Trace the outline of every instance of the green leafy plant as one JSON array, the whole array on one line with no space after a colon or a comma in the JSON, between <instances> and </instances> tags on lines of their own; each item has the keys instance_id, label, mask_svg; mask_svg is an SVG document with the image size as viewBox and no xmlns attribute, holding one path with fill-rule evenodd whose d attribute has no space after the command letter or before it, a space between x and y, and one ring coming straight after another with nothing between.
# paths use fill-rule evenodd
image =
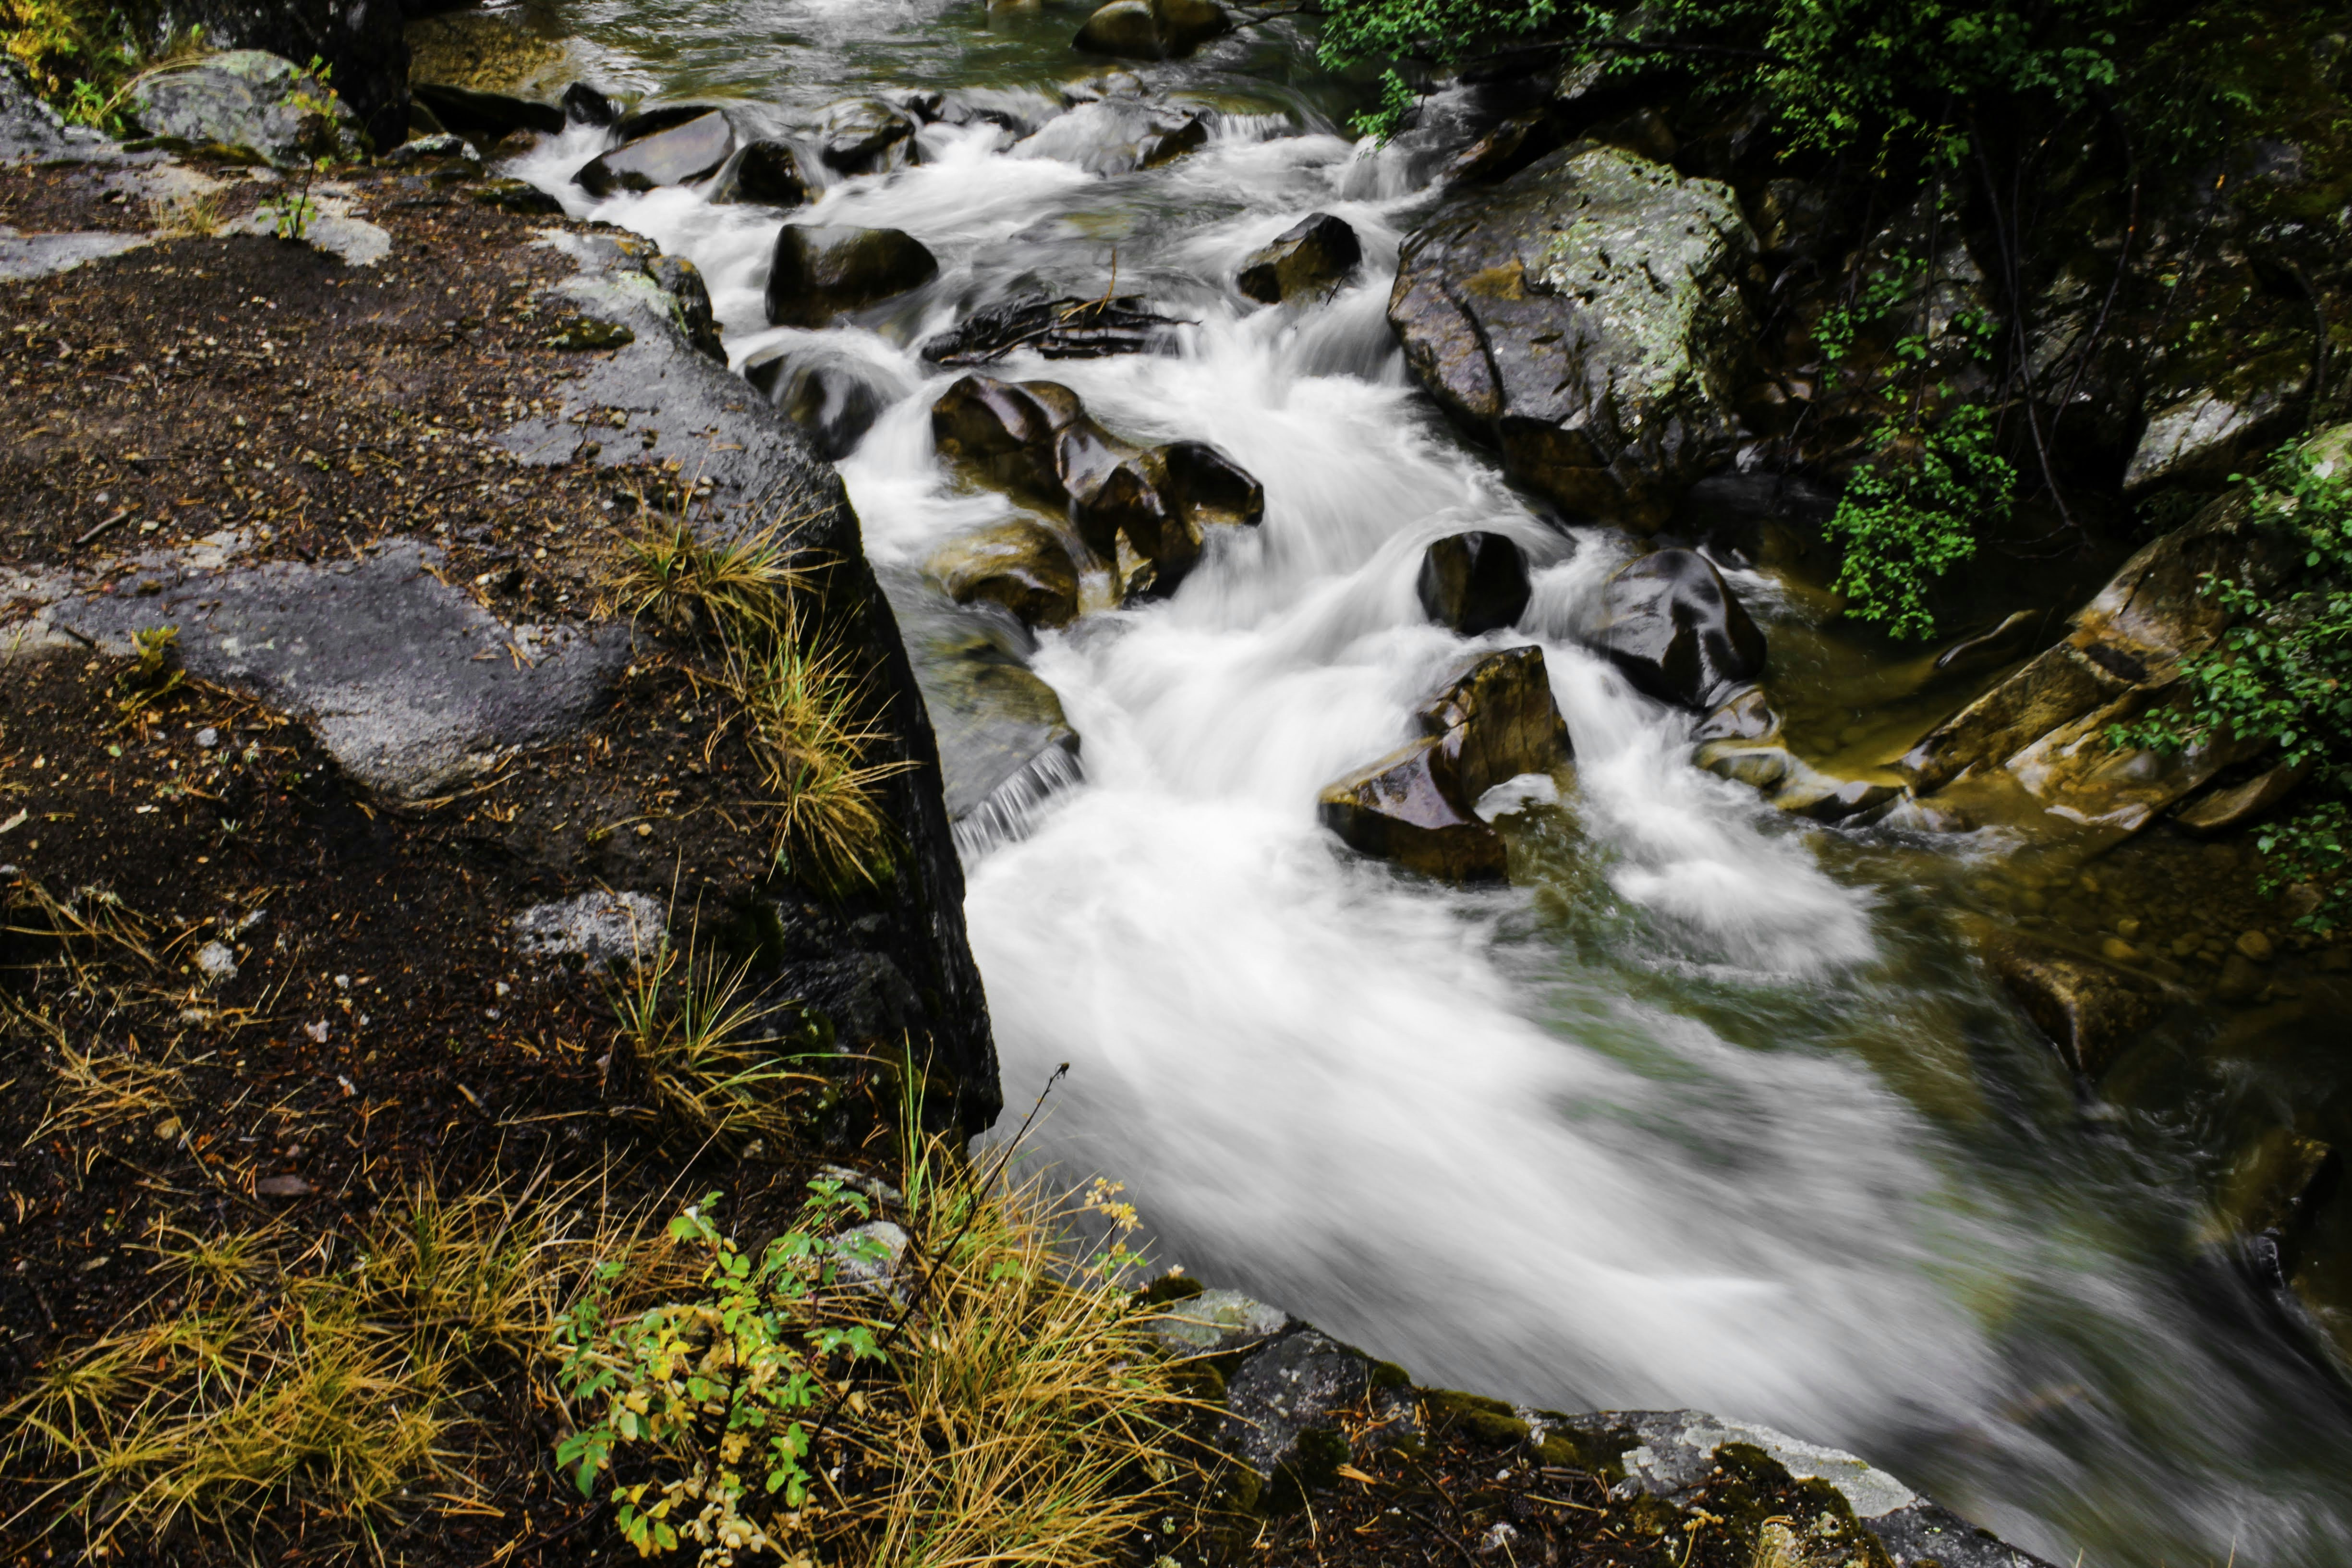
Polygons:
<instances>
[{"instance_id":1,"label":"green leafy plant","mask_svg":"<svg viewBox=\"0 0 2352 1568\"><path fill-rule=\"evenodd\" d=\"M817 1181L795 1224L751 1258L708 1217L718 1194L682 1212L668 1226L672 1241L706 1258L699 1289L688 1300L655 1305L631 1316L614 1313L612 1290L625 1279L621 1263L607 1263L558 1333L560 1386L586 1418L557 1448L558 1462L573 1472L583 1497L594 1495L619 1448L631 1447L658 1458L661 1474L615 1489L615 1520L625 1538L648 1557L692 1541L707 1563L731 1563L736 1552L774 1550L778 1542L743 1510L749 1498L772 1499L789 1516L809 1504L812 1415L837 1380L858 1362L882 1359L870 1323L828 1310L845 1264L879 1265L887 1250L872 1236L831 1238L844 1218L869 1215L869 1200L833 1181Z\"/></svg>"},{"instance_id":2,"label":"green leafy plant","mask_svg":"<svg viewBox=\"0 0 2352 1568\"><path fill-rule=\"evenodd\" d=\"M1846 613L1882 625L1896 637L1932 637L1937 623L1927 602L1931 583L1976 554L1981 523L2005 519L2013 506L2015 468L1998 451L1990 411L1979 404L1952 405L1933 426L1890 420L1874 434L1873 454L1853 475L1824 531L1844 548L1835 589L1846 597Z\"/></svg>"},{"instance_id":3,"label":"green leafy plant","mask_svg":"<svg viewBox=\"0 0 2352 1568\"><path fill-rule=\"evenodd\" d=\"M1319 44L1328 65L1409 60L1437 68L1537 48L1609 71L1664 68L1695 76L1713 91L1761 97L1795 143L1836 149L1867 138L1932 138L1942 130L1942 105L1994 93L2047 93L2074 104L2113 86L2118 28L2149 7L2148 0L1651 0L1638 6L1559 0L1329 0ZM1413 100L1402 76L1391 66L1383 79L1383 106L1360 122L1375 134L1391 133Z\"/></svg>"},{"instance_id":4,"label":"green leafy plant","mask_svg":"<svg viewBox=\"0 0 2352 1568\"><path fill-rule=\"evenodd\" d=\"M298 183L291 191L262 205L261 210L270 214L275 236L283 241L304 241L320 212L310 193L317 175L331 168L341 140L336 122L342 108L331 84L331 67L315 54L296 88L285 102L300 117L298 141L306 154L297 172Z\"/></svg>"},{"instance_id":5,"label":"green leafy plant","mask_svg":"<svg viewBox=\"0 0 2352 1568\"><path fill-rule=\"evenodd\" d=\"M2294 570L2275 590L2207 574L2201 590L2233 617L2215 648L2183 658L2178 670L2184 702L2113 731L2115 741L2169 753L2225 740L2269 742L2275 763L2304 773L2295 810L2258 828L2255 841L2267 858L2264 889L2274 894L2300 883L2319 896L2296 920L2304 928L2325 933L2352 912L2352 426L2340 426L2309 444L2284 447L2251 486L2256 525L2285 533L2294 545Z\"/></svg>"}]
</instances>

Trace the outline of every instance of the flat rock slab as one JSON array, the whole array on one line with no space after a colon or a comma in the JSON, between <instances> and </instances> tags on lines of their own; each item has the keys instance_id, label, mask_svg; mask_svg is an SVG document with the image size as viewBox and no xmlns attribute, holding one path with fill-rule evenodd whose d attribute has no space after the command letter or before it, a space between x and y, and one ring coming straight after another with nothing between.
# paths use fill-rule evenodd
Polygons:
<instances>
[{"instance_id":1,"label":"flat rock slab","mask_svg":"<svg viewBox=\"0 0 2352 1568\"><path fill-rule=\"evenodd\" d=\"M404 539L361 561L320 566L281 564L158 572L55 606L53 622L117 652L128 652L134 632L176 625L181 664L194 676L246 688L305 720L349 775L373 789L408 798L426 797L490 765L507 750L551 738L588 715L626 655L626 636L619 628L549 634L507 626L432 574L433 552Z\"/></svg>"},{"instance_id":2,"label":"flat rock slab","mask_svg":"<svg viewBox=\"0 0 2352 1568\"><path fill-rule=\"evenodd\" d=\"M20 281L69 270L86 262L133 249L150 243L147 237L135 234L92 232L20 235L12 229L0 227L0 281Z\"/></svg>"}]
</instances>

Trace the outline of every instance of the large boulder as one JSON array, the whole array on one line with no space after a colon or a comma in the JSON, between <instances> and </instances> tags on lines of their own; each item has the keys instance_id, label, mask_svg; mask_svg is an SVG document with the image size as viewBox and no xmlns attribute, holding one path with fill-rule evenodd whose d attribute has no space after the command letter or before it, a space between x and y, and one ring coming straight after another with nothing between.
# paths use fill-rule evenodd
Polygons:
<instances>
[{"instance_id":1,"label":"large boulder","mask_svg":"<svg viewBox=\"0 0 2352 1568\"><path fill-rule=\"evenodd\" d=\"M1580 143L1550 153L1500 184L1448 201L1404 245L1389 312L1411 366L1441 406L1465 430L1496 447L1510 475L1573 512L1648 529L1665 520L1680 489L1730 455L1740 431L1732 405L1756 332L1739 285L1756 244L1729 187L1713 180L1689 179L1623 148Z\"/></svg>"},{"instance_id":2,"label":"large boulder","mask_svg":"<svg viewBox=\"0 0 2352 1568\"><path fill-rule=\"evenodd\" d=\"M957 604L992 603L1002 606L1030 628L1060 626L1075 618L1078 610L1078 580L1069 552L1053 531L1030 521L1014 519L954 538L933 554L929 567Z\"/></svg>"},{"instance_id":3,"label":"large boulder","mask_svg":"<svg viewBox=\"0 0 2352 1568\"><path fill-rule=\"evenodd\" d=\"M1471 531L1437 540L1426 549L1416 584L1420 604L1430 619L1468 637L1514 626L1529 602L1531 588L1525 554L1509 536L1486 531Z\"/></svg>"},{"instance_id":4,"label":"large boulder","mask_svg":"<svg viewBox=\"0 0 2352 1568\"><path fill-rule=\"evenodd\" d=\"M1602 650L1636 687L1652 697L1696 710L1713 709L1761 672L1766 658L1765 637L1711 563L1695 551L1668 548L1635 559L1612 576L1604 592L1605 620L1598 640Z\"/></svg>"},{"instance_id":5,"label":"large boulder","mask_svg":"<svg viewBox=\"0 0 2352 1568\"><path fill-rule=\"evenodd\" d=\"M914 161L916 123L909 116L882 100L867 98L845 100L829 107L823 122L820 157L826 165L845 175L884 173L903 167Z\"/></svg>"},{"instance_id":6,"label":"large boulder","mask_svg":"<svg viewBox=\"0 0 2352 1568\"><path fill-rule=\"evenodd\" d=\"M201 26L205 45L232 52L263 51L292 63L320 59L329 69L329 80L376 151L387 152L402 143L408 135L410 51L404 32L406 19L400 0L341 0L330 5L312 0L180 0L167 9L174 26ZM131 14L154 16L153 8L131 7Z\"/></svg>"},{"instance_id":7,"label":"large boulder","mask_svg":"<svg viewBox=\"0 0 2352 1568\"><path fill-rule=\"evenodd\" d=\"M215 54L142 78L126 106L131 119L147 135L195 144L223 146L280 168L300 168L318 157L347 154L355 149L360 122L352 110L320 80L283 58L248 48Z\"/></svg>"},{"instance_id":8,"label":"large boulder","mask_svg":"<svg viewBox=\"0 0 2352 1568\"><path fill-rule=\"evenodd\" d=\"M555 134L565 130L568 116L562 108L499 93L439 83L415 83L411 89L414 101L424 106L446 131L470 139L485 147L518 132Z\"/></svg>"},{"instance_id":9,"label":"large boulder","mask_svg":"<svg viewBox=\"0 0 2352 1568\"><path fill-rule=\"evenodd\" d=\"M604 196L617 191L645 191L662 186L681 184L710 175L723 166L737 145L732 129L725 115L713 110L700 113L683 123L646 134L593 158L574 174L574 182L593 195Z\"/></svg>"},{"instance_id":10,"label":"large boulder","mask_svg":"<svg viewBox=\"0 0 2352 1568\"><path fill-rule=\"evenodd\" d=\"M1189 56L1202 45L1233 29L1233 21L1214 0L1111 0L1091 15L1074 39L1074 47L1084 52L1129 58L1171 59Z\"/></svg>"},{"instance_id":11,"label":"large boulder","mask_svg":"<svg viewBox=\"0 0 2352 1568\"><path fill-rule=\"evenodd\" d=\"M706 193L706 199L716 205L746 204L787 207L802 205L809 199L809 188L793 148L783 142L762 138L744 144L727 159Z\"/></svg>"},{"instance_id":12,"label":"large boulder","mask_svg":"<svg viewBox=\"0 0 2352 1568\"><path fill-rule=\"evenodd\" d=\"M765 292L766 313L774 324L810 327L823 326L839 316L907 292L929 281L939 271L936 257L914 237L898 229L787 224L777 236Z\"/></svg>"},{"instance_id":13,"label":"large boulder","mask_svg":"<svg viewBox=\"0 0 2352 1568\"><path fill-rule=\"evenodd\" d=\"M1354 229L1334 215L1318 213L1301 220L1247 258L1236 277L1236 287L1244 296L1266 303L1279 303L1303 297L1319 297L1330 292L1352 275L1361 258L1361 247Z\"/></svg>"},{"instance_id":14,"label":"large boulder","mask_svg":"<svg viewBox=\"0 0 2352 1568\"><path fill-rule=\"evenodd\" d=\"M1419 711L1420 739L1325 789L1318 804L1321 821L1353 848L1439 879L1463 884L1503 879L1507 870L1506 847L1496 830L1476 814L1479 802L1495 786L1524 773L1552 773L1570 757L1567 731L1551 695L1540 647L1524 647L1482 657Z\"/></svg>"},{"instance_id":15,"label":"large boulder","mask_svg":"<svg viewBox=\"0 0 2352 1568\"><path fill-rule=\"evenodd\" d=\"M1927 816L1959 826L1977 819L1965 802L1978 793L2021 796L2068 831L2087 827L2116 836L2135 832L2227 770L2259 755L2266 742L2222 736L2170 755L2115 742L2110 731L2177 700L2180 660L2217 647L2230 618L2223 605L2203 590L2208 574L2263 589L2277 585L2293 564L2293 542L2284 531L2263 526L2240 491L2216 500L2189 523L2138 551L2073 620L2071 633L1932 731L1900 761L1916 797L1944 797L1948 808Z\"/></svg>"}]
</instances>

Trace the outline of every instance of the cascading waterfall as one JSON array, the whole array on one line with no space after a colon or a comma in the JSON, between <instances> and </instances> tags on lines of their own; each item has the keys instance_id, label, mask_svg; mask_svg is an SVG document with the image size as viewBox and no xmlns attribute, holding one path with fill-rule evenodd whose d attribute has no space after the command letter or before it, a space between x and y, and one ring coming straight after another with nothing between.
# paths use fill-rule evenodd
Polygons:
<instances>
[{"instance_id":1,"label":"cascading waterfall","mask_svg":"<svg viewBox=\"0 0 2352 1568\"><path fill-rule=\"evenodd\" d=\"M654 25L693 65L667 68L608 21L574 19L613 58L684 95L733 80L746 119L782 126L814 104L879 84L950 86L1043 127L1025 138L987 122L925 128L919 167L837 183L784 221L905 227L940 257L942 277L886 319L810 332L765 325L760 298L778 216L672 188L593 203L567 179L605 140L580 129L528 155L513 171L698 263L737 361L773 343L817 341L863 362L897 399L842 466L877 565L913 569L942 541L1009 512L1002 497L959 489L932 453L928 409L950 381L909 346L1017 284L1091 295L1109 281L1189 321L1177 354L1052 363L1014 358L997 373L1063 380L1122 436L1214 442L1265 484L1264 525L1220 540L1172 599L1047 633L1032 661L1084 738L1084 779L1019 803L1024 819L969 836L969 917L1013 1102L1072 1062L1035 1147L1047 1158L1127 1182L1166 1260L1261 1295L1437 1381L1556 1405L1698 1405L1859 1449L2053 1559L2140 1563L2352 1562L2345 1422L2310 1375L2214 1301L2181 1247L2189 1151L2081 1126L2058 1070L1990 998L1934 908L1935 853L1803 830L1689 764L1688 722L1639 696L1584 648L1602 583L1633 546L1607 531L1556 531L1439 426L1406 377L1383 314L1398 245L1427 202L1410 153L1353 145L1287 88L1215 111L1209 142L1163 168L1103 177L1086 169L1097 129L1042 85L1084 73L1078 58L974 31L971 11L792 5L778 45L713 5ZM1540 642L1576 751L1574 788L1516 821L1519 886L1474 894L1429 887L1345 853L1315 821L1318 789L1408 737L1412 709L1472 647ZM1423 620L1412 584L1425 543L1469 527L1510 533L1538 567L1522 626L1468 644ZM1344 216L1365 244L1360 279L1307 307L1248 308L1226 285L1247 252L1313 211ZM1153 67L1153 85L1245 95L1230 69ZM762 59L788 55L790 86L765 91Z\"/></svg>"}]
</instances>

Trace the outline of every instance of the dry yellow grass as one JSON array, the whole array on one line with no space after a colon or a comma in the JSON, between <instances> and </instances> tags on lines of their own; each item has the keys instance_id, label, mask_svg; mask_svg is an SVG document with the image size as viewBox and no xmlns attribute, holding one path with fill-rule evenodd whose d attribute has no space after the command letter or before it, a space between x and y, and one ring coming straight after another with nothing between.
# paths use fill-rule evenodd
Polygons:
<instances>
[{"instance_id":1,"label":"dry yellow grass","mask_svg":"<svg viewBox=\"0 0 2352 1568\"><path fill-rule=\"evenodd\" d=\"M824 1084L822 1076L793 1068L773 1027L789 1010L760 1001L750 986L750 961L730 962L699 943L696 931L680 950L665 936L652 952L642 953L610 988L625 1072L657 1113L679 1124L691 1136L738 1152L756 1139L789 1140L801 1127L796 1091Z\"/></svg>"}]
</instances>

